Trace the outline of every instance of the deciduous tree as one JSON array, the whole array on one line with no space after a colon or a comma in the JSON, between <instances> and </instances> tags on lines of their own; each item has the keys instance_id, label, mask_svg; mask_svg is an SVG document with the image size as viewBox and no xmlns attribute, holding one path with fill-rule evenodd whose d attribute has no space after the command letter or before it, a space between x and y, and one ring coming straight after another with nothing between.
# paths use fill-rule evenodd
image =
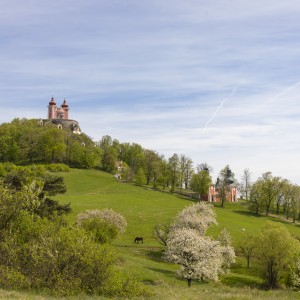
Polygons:
<instances>
[{"instance_id":1,"label":"deciduous tree","mask_svg":"<svg viewBox=\"0 0 300 300\"><path fill-rule=\"evenodd\" d=\"M204 280L218 280L219 275L223 274L228 271L230 266L234 261L235 255L231 243L230 234L224 230L220 236L221 242L212 239L204 234L210 225L216 224L215 214L211 205L202 202L188 207L178 214L173 225L171 226L167 241L167 248L165 253L165 257L168 261L173 262L181 266L179 273L183 278L187 279L189 287L193 279Z\"/></svg>"},{"instance_id":2,"label":"deciduous tree","mask_svg":"<svg viewBox=\"0 0 300 300\"><path fill-rule=\"evenodd\" d=\"M293 268L296 258L300 252L300 244L298 240L294 239L284 225L270 221L265 224L255 241L257 246L255 253L256 257L260 260L260 264L262 272L262 276L264 280L266 288L273 289L279 287L280 283L287 275L290 269Z\"/></svg>"},{"instance_id":3,"label":"deciduous tree","mask_svg":"<svg viewBox=\"0 0 300 300\"><path fill-rule=\"evenodd\" d=\"M190 186L193 191L198 193L199 197L199 201L201 198L201 196L207 195L210 187L212 183L212 180L210 175L208 171L206 170L201 170L197 173L192 175Z\"/></svg>"}]
</instances>

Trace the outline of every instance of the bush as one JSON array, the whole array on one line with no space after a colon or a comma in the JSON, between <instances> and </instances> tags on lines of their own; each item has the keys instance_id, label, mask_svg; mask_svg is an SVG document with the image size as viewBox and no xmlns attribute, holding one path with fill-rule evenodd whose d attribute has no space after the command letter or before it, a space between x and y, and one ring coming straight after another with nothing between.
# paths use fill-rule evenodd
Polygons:
<instances>
[{"instance_id":1,"label":"bush","mask_svg":"<svg viewBox=\"0 0 300 300\"><path fill-rule=\"evenodd\" d=\"M118 234L118 230L116 226L106 221L99 219L94 218L90 219L86 219L82 221L81 226L83 229L90 233L93 239L97 242L101 244L107 243L116 238Z\"/></svg>"},{"instance_id":2,"label":"bush","mask_svg":"<svg viewBox=\"0 0 300 300\"><path fill-rule=\"evenodd\" d=\"M78 226L82 226L81 225L84 220L91 219L99 219L103 221L107 222L116 227L119 233L124 233L126 229L127 225L127 223L125 219L122 215L117 213L111 209L104 209L102 210L96 209L92 210L87 210L78 214L77 218L77 222Z\"/></svg>"},{"instance_id":3,"label":"bush","mask_svg":"<svg viewBox=\"0 0 300 300\"><path fill-rule=\"evenodd\" d=\"M11 288L30 288L38 291L42 290L51 294L59 296L75 295L81 293L111 296L129 296L144 293L144 289L134 280L121 272L118 268L117 264L119 260L112 246L95 243L85 231L80 228L63 226L59 221L51 221L35 217L24 211L11 223L8 229L2 231L2 241L0 245L0 285Z\"/></svg>"},{"instance_id":4,"label":"bush","mask_svg":"<svg viewBox=\"0 0 300 300\"><path fill-rule=\"evenodd\" d=\"M29 282L27 278L21 273L13 268L12 268L8 266L0 266L0 284L1 288L12 289L28 289L29 287Z\"/></svg>"},{"instance_id":5,"label":"bush","mask_svg":"<svg viewBox=\"0 0 300 300\"><path fill-rule=\"evenodd\" d=\"M52 172L68 172L70 171L70 167L64 164L60 163L61 164L50 164L46 166L47 170L51 171Z\"/></svg>"}]
</instances>

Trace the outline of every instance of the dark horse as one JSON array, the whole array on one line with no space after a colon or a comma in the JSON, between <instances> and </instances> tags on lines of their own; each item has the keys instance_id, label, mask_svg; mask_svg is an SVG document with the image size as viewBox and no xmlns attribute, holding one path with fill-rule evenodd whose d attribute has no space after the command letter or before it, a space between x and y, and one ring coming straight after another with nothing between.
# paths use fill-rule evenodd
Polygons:
<instances>
[{"instance_id":1,"label":"dark horse","mask_svg":"<svg viewBox=\"0 0 300 300\"><path fill-rule=\"evenodd\" d=\"M143 245L143 237L136 237L134 241L134 243L137 243L142 242Z\"/></svg>"}]
</instances>

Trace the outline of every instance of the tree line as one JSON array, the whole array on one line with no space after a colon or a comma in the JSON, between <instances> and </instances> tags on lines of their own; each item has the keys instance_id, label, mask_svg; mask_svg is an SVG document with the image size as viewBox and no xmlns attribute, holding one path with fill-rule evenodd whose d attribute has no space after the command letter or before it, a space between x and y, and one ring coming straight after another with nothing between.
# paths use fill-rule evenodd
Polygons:
<instances>
[{"instance_id":1,"label":"tree line","mask_svg":"<svg viewBox=\"0 0 300 300\"><path fill-rule=\"evenodd\" d=\"M299 185L293 183L288 179L273 175L272 172L264 172L256 181L252 182L251 177L251 173L249 169L245 169L242 179L239 186L241 194L246 200L250 210L257 215L264 214L267 216L270 214L281 215L295 223L299 219L300 207L300 189Z\"/></svg>"},{"instance_id":2,"label":"tree line","mask_svg":"<svg viewBox=\"0 0 300 300\"><path fill-rule=\"evenodd\" d=\"M96 168L114 174L118 174L119 178L128 182L134 182L139 185L145 184L149 185L155 189L159 187L163 189L168 188L172 193L176 190L181 191L191 189L200 195L206 193L212 182L211 173L211 168L205 163L198 165L195 172L192 159L183 154L174 153L171 157L167 158L156 151L144 148L140 145L136 143L122 143L108 135L103 136L100 141L94 142L90 137L83 133L82 135L74 134L71 130L64 128L59 130L54 124L48 124L44 126L39 125L38 119L15 119L9 123L4 123L0 125L0 162L11 162L17 165L42 164L63 163L71 167L82 168Z\"/></svg>"}]
</instances>

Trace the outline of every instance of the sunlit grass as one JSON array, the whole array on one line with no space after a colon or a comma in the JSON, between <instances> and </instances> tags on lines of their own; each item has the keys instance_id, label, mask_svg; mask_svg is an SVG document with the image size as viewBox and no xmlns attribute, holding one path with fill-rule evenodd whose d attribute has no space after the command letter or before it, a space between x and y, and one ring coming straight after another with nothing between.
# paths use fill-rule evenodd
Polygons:
<instances>
[{"instance_id":1,"label":"sunlit grass","mask_svg":"<svg viewBox=\"0 0 300 300\"><path fill-rule=\"evenodd\" d=\"M87 209L94 209L111 208L125 216L128 223L127 231L114 242L122 259L120 265L123 270L132 274L151 289L153 295L146 299L205 299L300 299L298 292L288 290L266 291L261 290L261 280L258 275L259 270L257 262L251 260L251 269L246 269L246 259L237 257L237 263L233 266L230 274L223 276L219 283L205 283L193 282L192 287L188 289L186 281L177 277L176 272L178 266L163 261L162 256L164 249L152 236L152 231L155 224L162 224L171 222L179 211L187 205L194 204L194 200L166 192L153 191L152 189L119 182L110 174L94 170L79 170L73 169L68 173L60 173L65 179L68 189L66 195L59 195L55 198L63 203L71 202L72 214L66 218L71 223L76 222L76 215L80 212ZM245 205L227 203L224 208L216 207L218 225L209 229L208 234L216 237L225 226L232 235L233 242L236 247L241 239L248 232L256 234L269 218L262 216L258 217L248 211ZM27 294L1 291L0 295L1 299L54 299L52 298L36 298ZM299 226L283 222L294 235L300 236ZM142 236L145 244L134 244L135 236ZM98 299L95 297L81 296L73 299Z\"/></svg>"}]
</instances>

